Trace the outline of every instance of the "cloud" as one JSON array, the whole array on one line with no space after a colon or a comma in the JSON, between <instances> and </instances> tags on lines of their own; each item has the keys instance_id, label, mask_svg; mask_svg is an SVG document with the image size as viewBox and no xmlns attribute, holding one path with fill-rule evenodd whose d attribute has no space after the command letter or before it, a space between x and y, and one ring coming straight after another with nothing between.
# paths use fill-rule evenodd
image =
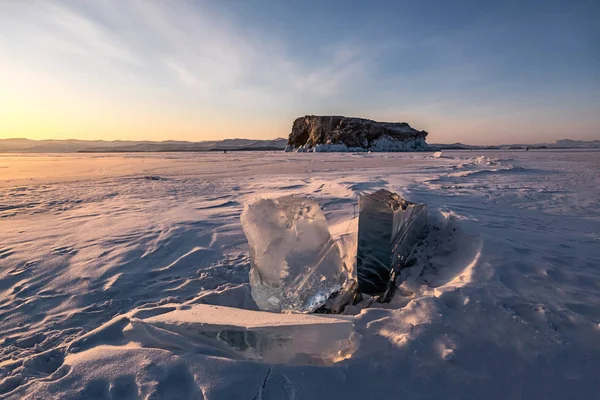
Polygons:
<instances>
[{"instance_id":1,"label":"cloud","mask_svg":"<svg viewBox=\"0 0 600 400\"><path fill-rule=\"evenodd\" d=\"M350 7L331 13L304 4L293 7L263 4L264 9L233 7L227 2L116 0L88 1L58 0L51 2L1 2L0 7L0 52L4 74L0 79L11 92L1 94L8 100L23 94L19 87L28 87L27 104L38 101L42 110L58 96L64 97L64 119L70 118L77 106L68 103L86 101L97 111L143 120L148 114L191 127L230 120L285 120L302 113L342 113L384 119L436 121L451 117L477 119L500 115L507 118L532 104L553 112L559 108L552 99L565 100L554 92L573 93L572 109L597 101L597 86L591 78L598 74L588 69L579 47L558 61L543 40L543 54L553 59L540 66L537 60L538 36L529 44L514 42L508 34L519 27L520 34L531 28L526 16L516 22L489 11L486 19L475 9L471 18L462 18L463 10L455 11L454 19L438 12L432 19L422 18L422 8L402 7L404 17L400 24L394 13L380 7L366 7L361 13ZM572 65L582 71L575 78ZM561 47L571 49L568 39ZM276 14L265 16L265 10Z\"/></svg>"},{"instance_id":2,"label":"cloud","mask_svg":"<svg viewBox=\"0 0 600 400\"><path fill-rule=\"evenodd\" d=\"M330 98L340 95L347 86L360 81L364 76L367 66L364 57L365 50L355 43L351 49L344 43L330 45L334 50L322 53L321 59L314 63L310 63L292 50L284 40L269 36L267 32L237 25L228 17L202 6L185 2L109 1L87 3L65 1L22 6L21 12L21 33L35 36L33 42L45 48L47 62L64 64L72 60L60 60L60 54L91 61L101 74L121 74L129 67L145 70L143 76L151 75L157 80L171 81L174 90L188 90L196 96L212 98L221 101L247 101L251 98L264 99L309 97Z\"/></svg>"},{"instance_id":3,"label":"cloud","mask_svg":"<svg viewBox=\"0 0 600 400\"><path fill-rule=\"evenodd\" d=\"M65 64L73 59L61 60L60 55L83 59L96 64L95 68L104 69L117 74L124 65L148 70L158 79L167 78L192 91L202 89L204 94L226 98L230 92L234 97L241 94L272 97L283 94L321 97L325 98L339 95L349 81L357 82L365 72L366 64L361 56L361 47L353 43L353 49L343 43L330 45L333 51L323 52L320 60L312 64L291 49L285 41L271 36L265 31L240 27L227 17L200 5L181 2L116 2L108 1L88 3L65 1L61 2L28 4L14 8L21 22L14 31L29 39L33 46L40 46L46 56L44 62Z\"/></svg>"},{"instance_id":4,"label":"cloud","mask_svg":"<svg viewBox=\"0 0 600 400\"><path fill-rule=\"evenodd\" d=\"M45 5L44 15L53 25L52 34L48 37L53 39L55 44L62 45L66 48L75 49L76 53L84 55L97 57L111 60L115 59L136 64L141 64L140 60L128 46L119 40L119 38L107 29L96 23L92 20L88 19L65 7L49 3Z\"/></svg>"}]
</instances>

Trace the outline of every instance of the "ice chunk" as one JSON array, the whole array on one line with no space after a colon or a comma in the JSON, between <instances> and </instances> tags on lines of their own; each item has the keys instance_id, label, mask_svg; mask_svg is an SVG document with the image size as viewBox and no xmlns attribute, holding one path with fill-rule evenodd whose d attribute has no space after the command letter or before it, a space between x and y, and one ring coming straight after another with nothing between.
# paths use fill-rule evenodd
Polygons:
<instances>
[{"instance_id":1,"label":"ice chunk","mask_svg":"<svg viewBox=\"0 0 600 400\"><path fill-rule=\"evenodd\" d=\"M260 199L246 206L241 216L242 227L249 243L251 264L250 279L252 296L261 310L308 313L313 311L326 302L329 296L340 289L348 278L348 273L341 259L337 244L333 241L324 216L317 203L309 199L289 196L276 199Z\"/></svg>"},{"instance_id":2,"label":"ice chunk","mask_svg":"<svg viewBox=\"0 0 600 400\"><path fill-rule=\"evenodd\" d=\"M397 194L382 189L370 194L361 196L359 200L359 216L357 262L357 272L359 289L362 293L373 294L383 294L386 290L393 270L400 267L415 246L416 242L424 233L427 215L427 209L425 204L414 204L403 199Z\"/></svg>"},{"instance_id":3,"label":"ice chunk","mask_svg":"<svg viewBox=\"0 0 600 400\"><path fill-rule=\"evenodd\" d=\"M260 360L271 363L310 364L329 364L349 357L356 347L358 335L354 333L352 317L310 314L280 314L201 304L144 319L142 322L169 332L174 332L194 342L224 350L233 356ZM135 335L129 334L138 340L143 337L139 334Z\"/></svg>"}]
</instances>

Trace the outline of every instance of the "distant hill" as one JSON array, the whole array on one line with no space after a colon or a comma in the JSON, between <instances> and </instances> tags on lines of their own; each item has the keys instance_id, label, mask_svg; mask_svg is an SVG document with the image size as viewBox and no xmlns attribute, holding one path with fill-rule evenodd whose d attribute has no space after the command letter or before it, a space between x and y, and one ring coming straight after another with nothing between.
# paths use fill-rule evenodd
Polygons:
<instances>
[{"instance_id":1,"label":"distant hill","mask_svg":"<svg viewBox=\"0 0 600 400\"><path fill-rule=\"evenodd\" d=\"M228 139L217 141L189 142L185 141L164 141L160 142L148 141L96 141L74 140L34 140L17 138L19 139L0 139L0 152L17 153L61 153L84 152L182 152L229 151L276 150L283 150L287 143L287 139L281 138L270 140L238 139Z\"/></svg>"},{"instance_id":2,"label":"distant hill","mask_svg":"<svg viewBox=\"0 0 600 400\"><path fill-rule=\"evenodd\" d=\"M184 152L233 151L285 150L288 140L284 138L279 138L271 140L241 139L227 139L216 141L191 142L185 141L105 141L67 140L35 140L17 138L13 139L0 139L0 153L48 153L101 152ZM440 150L500 149L504 150L515 149L524 149L528 147L532 149L600 149L600 140L586 141L563 139L552 143L530 144L510 144L493 146L477 145L470 145L461 143L443 144L428 144L431 151Z\"/></svg>"},{"instance_id":3,"label":"distant hill","mask_svg":"<svg viewBox=\"0 0 600 400\"><path fill-rule=\"evenodd\" d=\"M435 150L448 150L493 149L509 150L512 149L524 149L528 148L533 149L600 149L600 140L588 141L583 141L566 139L562 139L552 143L528 144L508 144L487 146L485 145L471 145L459 143L447 144L429 144L430 149Z\"/></svg>"},{"instance_id":4,"label":"distant hill","mask_svg":"<svg viewBox=\"0 0 600 400\"><path fill-rule=\"evenodd\" d=\"M555 147L566 148L600 148L600 140L588 141L582 141L576 140L565 139L559 140L554 144Z\"/></svg>"}]
</instances>

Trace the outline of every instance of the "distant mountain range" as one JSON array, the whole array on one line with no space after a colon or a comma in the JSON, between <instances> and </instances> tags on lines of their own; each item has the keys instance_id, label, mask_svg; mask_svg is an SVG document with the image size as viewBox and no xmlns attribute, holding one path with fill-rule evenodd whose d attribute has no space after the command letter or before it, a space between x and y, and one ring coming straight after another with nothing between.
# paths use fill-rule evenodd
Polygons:
<instances>
[{"instance_id":1,"label":"distant mountain range","mask_svg":"<svg viewBox=\"0 0 600 400\"><path fill-rule=\"evenodd\" d=\"M471 145L459 143L447 144L429 144L429 147L433 150L456 150L487 149L509 150L514 149L524 149L528 148L533 149L600 149L600 140L588 141L573 140L567 139L563 139L552 143L530 144L515 144L493 145Z\"/></svg>"},{"instance_id":2,"label":"distant mountain range","mask_svg":"<svg viewBox=\"0 0 600 400\"><path fill-rule=\"evenodd\" d=\"M288 139L280 138L272 140L230 139L215 141L190 142L184 141L164 141L160 142L150 141L97 141L75 140L33 140L21 138L17 139L0 139L0 152L21 153L57 153L88 152L184 152L231 151L284 150Z\"/></svg>"},{"instance_id":3,"label":"distant mountain range","mask_svg":"<svg viewBox=\"0 0 600 400\"><path fill-rule=\"evenodd\" d=\"M237 139L226 139L218 141L189 142L185 141L97 141L75 140L34 140L18 138L14 139L0 139L0 153L48 153L99 152L185 152L234 151L284 150L288 140L284 138L269 140ZM459 143L447 144L428 144L431 150L505 149L524 149L528 147L532 149L600 149L600 140L586 141L563 139L553 143L531 144L513 144L489 146L478 146Z\"/></svg>"}]
</instances>

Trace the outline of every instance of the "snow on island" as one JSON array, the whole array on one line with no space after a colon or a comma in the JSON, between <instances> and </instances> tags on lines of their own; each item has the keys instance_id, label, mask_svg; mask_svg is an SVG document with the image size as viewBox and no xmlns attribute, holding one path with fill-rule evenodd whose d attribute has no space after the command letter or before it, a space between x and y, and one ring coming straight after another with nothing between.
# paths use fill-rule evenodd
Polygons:
<instances>
[{"instance_id":1,"label":"snow on island","mask_svg":"<svg viewBox=\"0 0 600 400\"><path fill-rule=\"evenodd\" d=\"M414 129L406 122L397 123L385 122L378 122L367 119L339 116L316 116L312 115L298 118L294 121L286 149L287 152L293 151L302 152L364 152L368 151L379 152L420 151L427 151L428 147L425 140L427 132Z\"/></svg>"}]
</instances>

